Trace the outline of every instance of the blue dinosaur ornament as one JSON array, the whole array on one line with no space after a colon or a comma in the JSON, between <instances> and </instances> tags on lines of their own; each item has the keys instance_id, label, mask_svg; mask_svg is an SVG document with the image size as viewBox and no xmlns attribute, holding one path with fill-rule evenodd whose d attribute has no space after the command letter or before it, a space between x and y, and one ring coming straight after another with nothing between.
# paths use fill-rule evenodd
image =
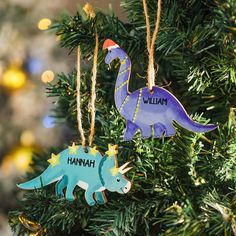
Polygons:
<instances>
[{"instance_id":1,"label":"blue dinosaur ornament","mask_svg":"<svg viewBox=\"0 0 236 236\"><path fill-rule=\"evenodd\" d=\"M88 147L85 153L83 146L78 146L73 143L73 145L56 155L52 153L51 159L47 160L50 164L48 168L39 176L27 182L17 185L20 189L37 189L55 182L57 182L55 189L57 196L64 196L63 190L66 188L65 196L67 200L73 201L74 199L73 191L77 185L85 190L85 198L87 203L91 206L95 205L95 198L98 204L105 204L107 200L104 192L106 189L112 192L117 192L121 194L127 193L131 188L131 182L123 175L132 168L128 166L129 162L118 168L116 154L118 153L117 149L117 145L108 145L109 149L103 157L100 152L93 148Z\"/></svg>"},{"instance_id":2,"label":"blue dinosaur ornament","mask_svg":"<svg viewBox=\"0 0 236 236\"><path fill-rule=\"evenodd\" d=\"M217 126L213 124L203 125L193 121L189 116L182 105L175 96L165 89L157 86L153 87L151 93L147 87L141 88L132 93L128 92L128 87L131 71L131 62L127 54L114 42L110 39L106 39L103 45L103 49L109 49L104 62L109 65L113 60L118 58L120 61L120 67L115 86L115 103L116 107L120 113L126 120L126 128L124 136L124 140L127 141L131 140L138 129L142 130L140 131L143 139L151 137L153 128L154 133L154 137L159 138L164 137L170 137L175 135L176 131L173 125L173 120L181 126L193 132L206 132L214 130Z\"/></svg>"}]
</instances>

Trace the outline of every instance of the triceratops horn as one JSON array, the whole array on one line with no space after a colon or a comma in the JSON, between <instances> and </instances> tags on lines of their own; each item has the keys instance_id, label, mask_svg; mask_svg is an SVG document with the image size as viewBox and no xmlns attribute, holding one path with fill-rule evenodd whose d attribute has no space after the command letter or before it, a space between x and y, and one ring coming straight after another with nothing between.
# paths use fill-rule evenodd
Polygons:
<instances>
[{"instance_id":1,"label":"triceratops horn","mask_svg":"<svg viewBox=\"0 0 236 236\"><path fill-rule=\"evenodd\" d=\"M128 162L124 164L120 167L119 168L119 172L122 174L126 173L126 172L132 168L133 167L125 168L132 162Z\"/></svg>"},{"instance_id":2,"label":"triceratops horn","mask_svg":"<svg viewBox=\"0 0 236 236\"><path fill-rule=\"evenodd\" d=\"M121 171L120 170L118 171L122 174L125 174L127 172L134 167L129 167L127 168L126 168Z\"/></svg>"}]
</instances>

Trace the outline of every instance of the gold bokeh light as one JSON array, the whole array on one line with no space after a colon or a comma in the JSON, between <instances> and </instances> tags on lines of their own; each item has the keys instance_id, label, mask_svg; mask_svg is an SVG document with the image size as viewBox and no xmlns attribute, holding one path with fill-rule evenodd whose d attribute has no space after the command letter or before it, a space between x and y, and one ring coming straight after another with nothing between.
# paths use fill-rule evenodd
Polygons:
<instances>
[{"instance_id":1,"label":"gold bokeh light","mask_svg":"<svg viewBox=\"0 0 236 236\"><path fill-rule=\"evenodd\" d=\"M26 131L23 131L20 137L21 144L26 147L30 147L30 146L34 145L35 141L35 137L33 133L29 130L24 130Z\"/></svg>"},{"instance_id":2,"label":"gold bokeh light","mask_svg":"<svg viewBox=\"0 0 236 236\"><path fill-rule=\"evenodd\" d=\"M2 80L0 82L2 86L7 88L10 89L18 89L22 88L25 84L27 79L26 76L25 72L20 69L21 68L14 67L10 67L3 73Z\"/></svg>"},{"instance_id":3,"label":"gold bokeh light","mask_svg":"<svg viewBox=\"0 0 236 236\"><path fill-rule=\"evenodd\" d=\"M41 30L47 30L51 24L52 23L50 19L48 18L45 18L41 19L38 23L38 28Z\"/></svg>"},{"instance_id":4,"label":"gold bokeh light","mask_svg":"<svg viewBox=\"0 0 236 236\"><path fill-rule=\"evenodd\" d=\"M45 71L43 74L42 73L41 79L43 83L49 83L53 81L54 77L54 72L50 70Z\"/></svg>"}]
</instances>

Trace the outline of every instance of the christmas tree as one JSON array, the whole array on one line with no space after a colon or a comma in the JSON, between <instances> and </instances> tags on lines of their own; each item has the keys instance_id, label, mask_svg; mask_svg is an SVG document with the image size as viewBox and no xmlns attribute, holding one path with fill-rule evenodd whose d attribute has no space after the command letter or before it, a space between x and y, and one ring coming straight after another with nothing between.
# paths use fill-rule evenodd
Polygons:
<instances>
[{"instance_id":1,"label":"christmas tree","mask_svg":"<svg viewBox=\"0 0 236 236\"><path fill-rule=\"evenodd\" d=\"M10 235L10 230L7 217L9 210L17 208L17 199L16 194L18 194L15 184L29 168L33 150L60 144L60 137L65 134L65 127L61 126L56 126L52 124L53 118L49 117L50 109L53 106L51 101L43 93L45 89L45 82L53 79L53 71L70 71L70 65L64 63L64 56L67 50L62 50L57 44L56 36L43 31L51 21L44 16L59 14L54 11L63 8L69 8L69 4L74 7L73 0L68 3L63 3L59 6L54 2L44 1L36 2L32 0L23 1L19 0L2 0L0 4L0 93L0 105L1 103L0 115L0 197L5 200L0 202L0 235ZM39 42L45 47L38 48ZM47 71L51 71L51 76L47 76ZM47 140L43 137L47 135Z\"/></svg>"},{"instance_id":2,"label":"christmas tree","mask_svg":"<svg viewBox=\"0 0 236 236\"><path fill-rule=\"evenodd\" d=\"M106 205L90 207L83 198L84 190L77 188L74 193L78 199L72 202L56 196L53 185L33 191L26 192L20 203L20 209L9 213L9 221L13 231L18 235L33 233L37 235L236 235L235 167L236 161L236 113L235 109L236 87L235 63L236 2L231 0L221 1L193 0L189 1L166 0L162 2L161 20L158 34L154 49L155 54L156 84L172 92L181 102L193 119L203 124L217 123L219 128L209 133L194 133L174 124L177 131L174 137L157 139L153 137L142 139L139 131L131 141L126 142L122 139L125 123L114 105L114 91L119 61L113 62L111 71L103 61L107 52L101 49L104 41L109 38L118 43L128 54L132 63L132 71L129 86L130 92L147 85L148 55L146 41L146 25L142 0L129 1L122 1L122 6L128 14L129 23L124 23L112 14L107 14L94 10L89 4L72 17L64 13L55 20L51 29L60 39L61 46L67 48L69 52L75 51L79 45L84 62L81 72L81 104L85 136L89 136L91 106L87 106L91 97L91 88L92 66L90 62L93 57L97 35L99 46L97 66L96 105L96 129L94 142L104 154L108 144L113 143L119 146L118 163L124 163L131 160L133 169L126 174L134 182L131 191L124 195L106 192L109 200ZM74 131L73 140L65 140L65 145L36 156L32 165L34 172L27 175L26 180L39 175L48 166L47 161L52 151L58 153L73 142L81 143L80 136L77 130L76 79L77 73L76 69L69 74L59 74L57 83L48 84L47 95L56 99L55 116L70 125ZM157 0L150 0L147 7L152 32L155 28L157 13Z\"/></svg>"}]
</instances>

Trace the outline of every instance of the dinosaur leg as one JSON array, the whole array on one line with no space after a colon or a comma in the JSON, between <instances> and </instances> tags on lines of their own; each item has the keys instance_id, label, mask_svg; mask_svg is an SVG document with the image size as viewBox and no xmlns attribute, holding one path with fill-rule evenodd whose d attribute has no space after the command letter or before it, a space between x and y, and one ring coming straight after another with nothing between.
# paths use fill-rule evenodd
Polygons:
<instances>
[{"instance_id":1,"label":"dinosaur leg","mask_svg":"<svg viewBox=\"0 0 236 236\"><path fill-rule=\"evenodd\" d=\"M154 124L154 137L157 138L161 138L162 137L165 130L165 126L161 123L156 123L158 124Z\"/></svg>"},{"instance_id":2,"label":"dinosaur leg","mask_svg":"<svg viewBox=\"0 0 236 236\"><path fill-rule=\"evenodd\" d=\"M175 135L176 131L174 127L171 122L170 123L166 123L165 126L165 137L171 137Z\"/></svg>"},{"instance_id":3,"label":"dinosaur leg","mask_svg":"<svg viewBox=\"0 0 236 236\"><path fill-rule=\"evenodd\" d=\"M138 124L139 127L141 131L141 135L143 139L147 139L147 138L151 137L152 133L152 127L150 125Z\"/></svg>"},{"instance_id":4,"label":"dinosaur leg","mask_svg":"<svg viewBox=\"0 0 236 236\"><path fill-rule=\"evenodd\" d=\"M137 125L136 125L130 121L128 119L126 123L126 128L124 136L124 141L128 141L132 140L133 137L138 128Z\"/></svg>"},{"instance_id":5,"label":"dinosaur leg","mask_svg":"<svg viewBox=\"0 0 236 236\"><path fill-rule=\"evenodd\" d=\"M85 191L85 195L86 203L87 201L88 205L92 206L95 205L95 201L93 197L93 195L95 192L99 187L98 186L94 186L90 187L90 185L87 190Z\"/></svg>"},{"instance_id":6,"label":"dinosaur leg","mask_svg":"<svg viewBox=\"0 0 236 236\"><path fill-rule=\"evenodd\" d=\"M74 197L73 192L78 182L78 179L72 176L71 177L71 178L66 177L68 178L68 182L66 192L66 199L70 201L73 201L74 199Z\"/></svg>"},{"instance_id":7,"label":"dinosaur leg","mask_svg":"<svg viewBox=\"0 0 236 236\"><path fill-rule=\"evenodd\" d=\"M67 185L67 177L65 176L63 176L60 181L58 181L55 187L56 195L56 196L60 196L60 197L64 196L63 190Z\"/></svg>"},{"instance_id":8,"label":"dinosaur leg","mask_svg":"<svg viewBox=\"0 0 236 236\"><path fill-rule=\"evenodd\" d=\"M105 194L105 192L95 192L96 199L99 205L100 204L105 204L107 201Z\"/></svg>"}]
</instances>

